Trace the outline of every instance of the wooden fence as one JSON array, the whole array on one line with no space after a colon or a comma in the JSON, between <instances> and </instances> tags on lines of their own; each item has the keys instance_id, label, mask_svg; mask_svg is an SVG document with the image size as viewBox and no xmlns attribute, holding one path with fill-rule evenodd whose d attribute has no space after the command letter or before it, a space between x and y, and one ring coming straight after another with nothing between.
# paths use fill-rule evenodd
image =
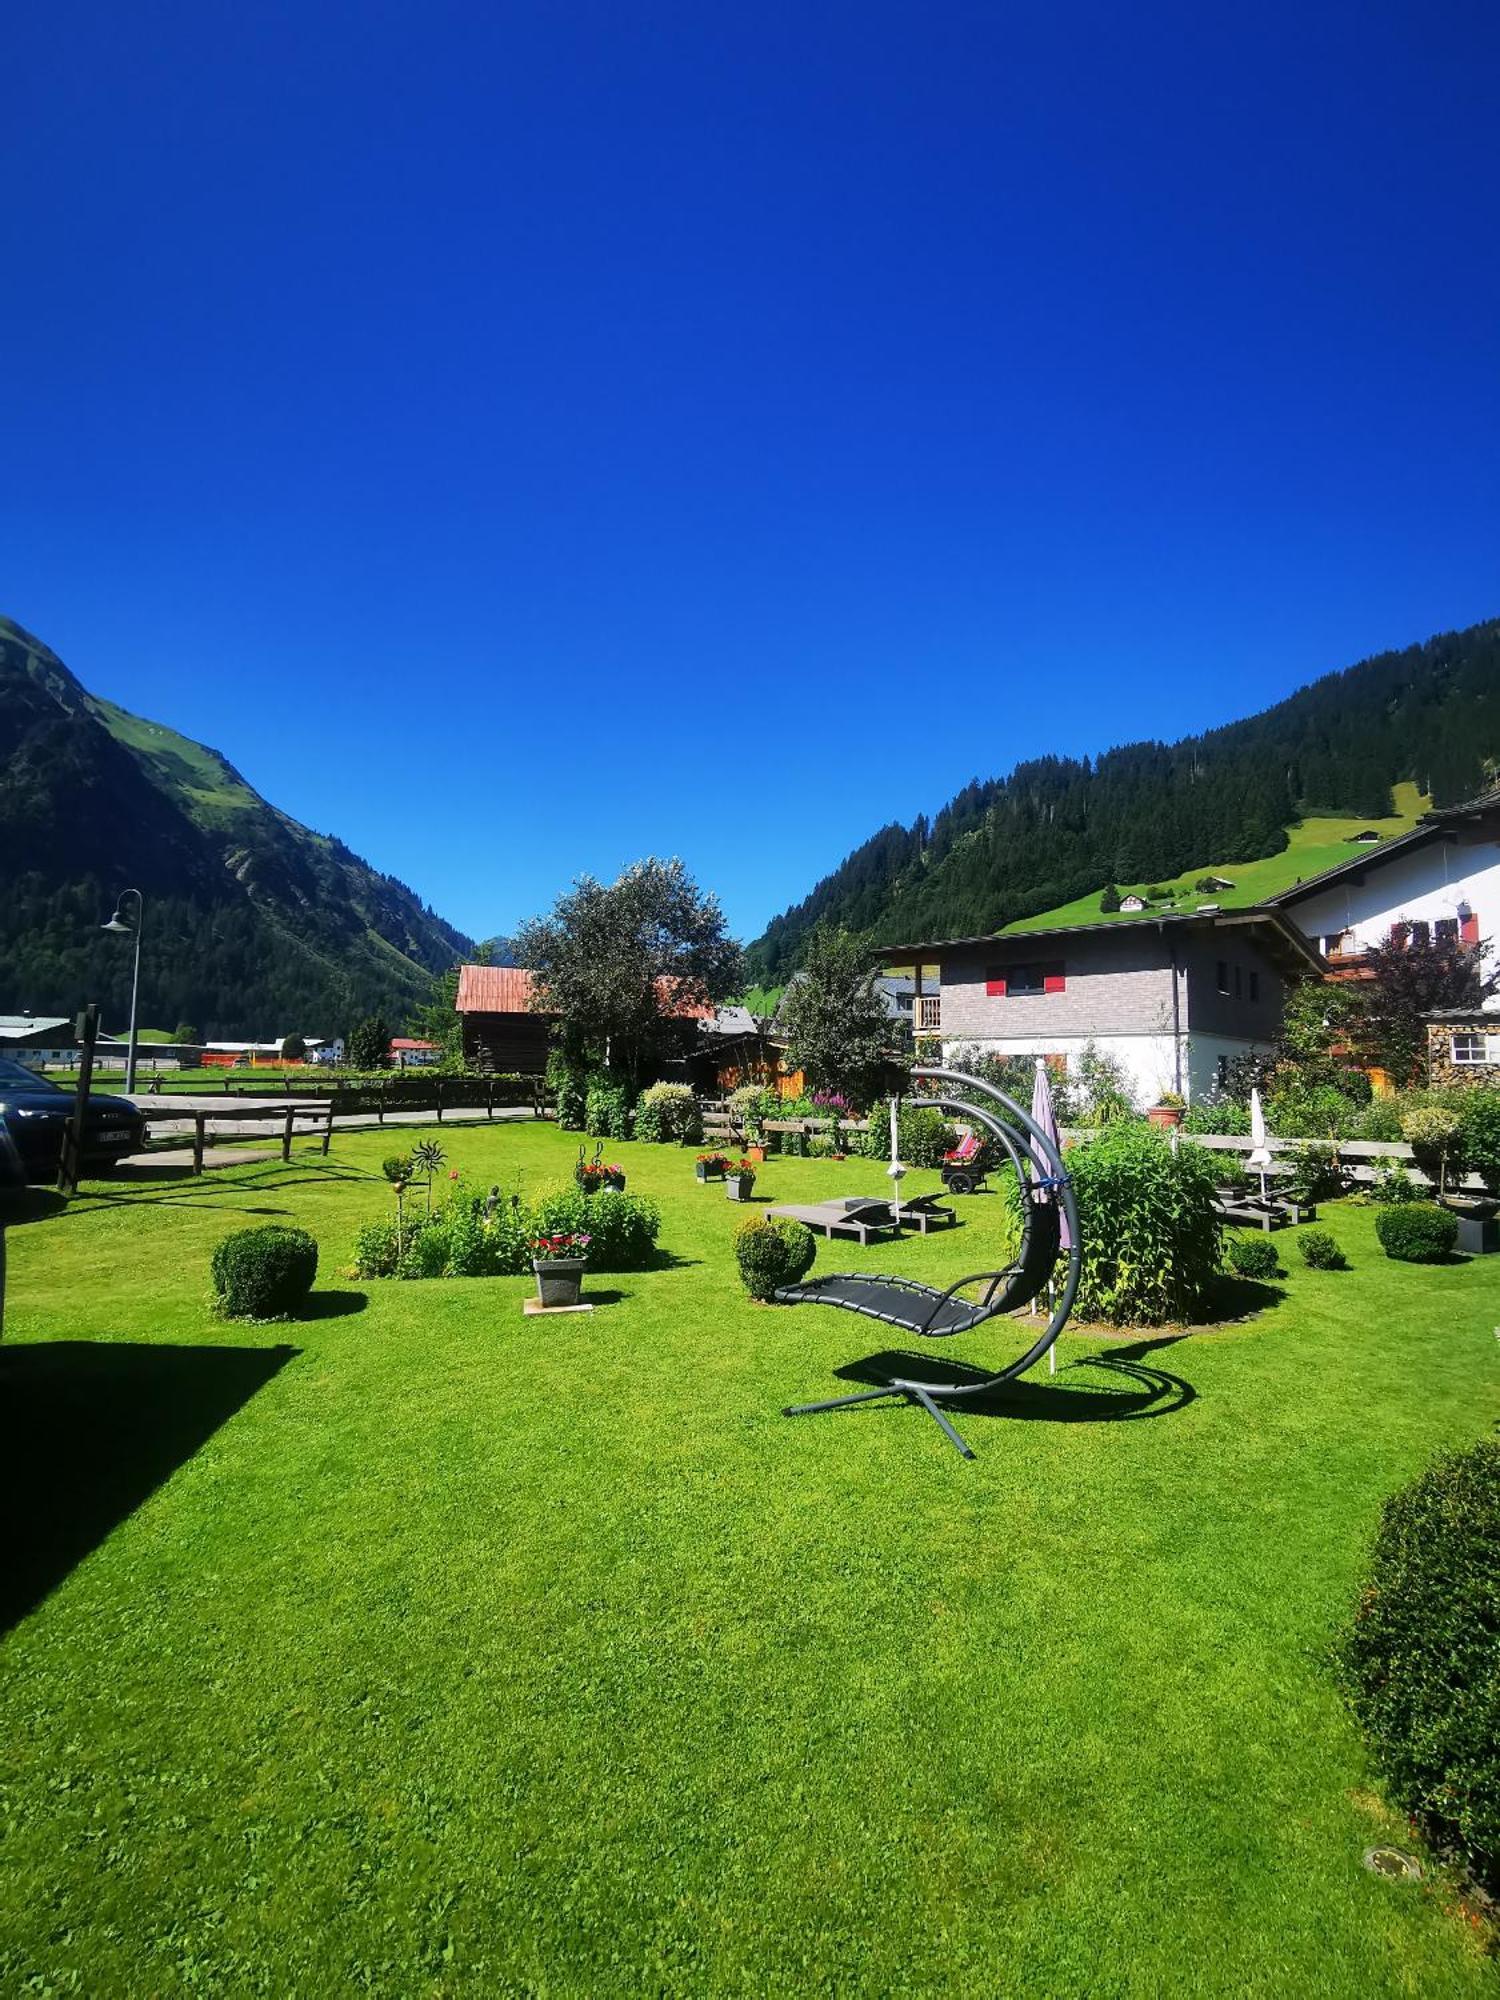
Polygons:
<instances>
[{"instance_id":1,"label":"wooden fence","mask_svg":"<svg viewBox=\"0 0 1500 2000\"><path fill-rule=\"evenodd\" d=\"M260 1138L261 1131L243 1132L243 1126L280 1126L281 1157L284 1162L290 1161L292 1140L299 1128L304 1136L321 1136L320 1153L327 1156L333 1128L334 1107L331 1102L276 1105L241 1104L231 1111L171 1105L165 1102L143 1107L143 1114L150 1123L182 1125L192 1122L192 1170L195 1175L204 1172L205 1145L211 1128L231 1136Z\"/></svg>"}]
</instances>

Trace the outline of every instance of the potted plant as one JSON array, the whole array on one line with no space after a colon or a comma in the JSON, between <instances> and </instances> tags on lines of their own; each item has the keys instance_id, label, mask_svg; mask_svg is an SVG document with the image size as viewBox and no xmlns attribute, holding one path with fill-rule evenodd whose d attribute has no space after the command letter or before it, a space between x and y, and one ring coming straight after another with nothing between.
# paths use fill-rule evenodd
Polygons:
<instances>
[{"instance_id":1,"label":"potted plant","mask_svg":"<svg viewBox=\"0 0 1500 2000\"><path fill-rule=\"evenodd\" d=\"M586 1197L597 1192L608 1184L606 1169L599 1162L586 1162L580 1159L574 1170L575 1181Z\"/></svg>"},{"instance_id":2,"label":"potted plant","mask_svg":"<svg viewBox=\"0 0 1500 2000\"><path fill-rule=\"evenodd\" d=\"M1182 1123L1186 1108L1186 1100L1182 1094L1172 1090L1168 1090L1161 1093L1156 1105L1150 1108L1147 1114L1149 1122L1155 1126L1166 1129L1177 1127Z\"/></svg>"},{"instance_id":3,"label":"potted plant","mask_svg":"<svg viewBox=\"0 0 1500 2000\"><path fill-rule=\"evenodd\" d=\"M726 1157L720 1153L715 1152L700 1154L697 1159L695 1169L697 1181L704 1183L711 1179L723 1177L730 1164Z\"/></svg>"},{"instance_id":4,"label":"potted plant","mask_svg":"<svg viewBox=\"0 0 1500 2000\"><path fill-rule=\"evenodd\" d=\"M726 1162L725 1180L727 1199L738 1202L747 1201L751 1198L756 1179L756 1164L750 1157L731 1163Z\"/></svg>"},{"instance_id":5,"label":"potted plant","mask_svg":"<svg viewBox=\"0 0 1500 2000\"><path fill-rule=\"evenodd\" d=\"M577 1306L591 1238L587 1233L564 1232L531 1239L532 1263L537 1282L539 1303L545 1308Z\"/></svg>"},{"instance_id":6,"label":"potted plant","mask_svg":"<svg viewBox=\"0 0 1500 2000\"><path fill-rule=\"evenodd\" d=\"M606 1163L603 1168L605 1187L617 1191L624 1191L626 1184L625 1170L617 1164Z\"/></svg>"}]
</instances>

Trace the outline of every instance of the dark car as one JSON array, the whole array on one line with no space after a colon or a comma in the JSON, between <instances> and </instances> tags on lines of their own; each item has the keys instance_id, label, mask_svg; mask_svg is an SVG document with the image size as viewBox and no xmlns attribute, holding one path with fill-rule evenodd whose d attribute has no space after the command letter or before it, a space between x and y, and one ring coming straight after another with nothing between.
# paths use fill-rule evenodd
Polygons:
<instances>
[{"instance_id":1,"label":"dark car","mask_svg":"<svg viewBox=\"0 0 1500 2000\"><path fill-rule=\"evenodd\" d=\"M11 1144L0 1144L0 1179L9 1165L13 1177L18 1157L21 1174L28 1183L55 1179L61 1160L64 1130L74 1111L75 1093L13 1059L0 1056L0 1126ZM146 1120L127 1099L91 1093L85 1113L83 1167L96 1173L145 1146Z\"/></svg>"}]
</instances>

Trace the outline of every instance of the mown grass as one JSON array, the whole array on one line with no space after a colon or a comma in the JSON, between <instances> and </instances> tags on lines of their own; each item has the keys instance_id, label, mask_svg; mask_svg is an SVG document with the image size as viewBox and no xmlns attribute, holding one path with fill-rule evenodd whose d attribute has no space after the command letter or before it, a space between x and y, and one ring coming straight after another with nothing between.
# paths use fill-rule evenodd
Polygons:
<instances>
[{"instance_id":1,"label":"mown grass","mask_svg":"<svg viewBox=\"0 0 1500 2000\"><path fill-rule=\"evenodd\" d=\"M0 1360L12 1520L26 1525L12 1608L48 1589L4 1642L0 1988L84 1993L1155 1993L1482 1994L1494 1975L1439 1882L1401 1887L1362 1869L1364 1847L1395 1835L1323 1663L1383 1497L1443 1446L1471 1441L1500 1413L1500 1259L1423 1271L1379 1256L1369 1210L1325 1212L1353 1270L1290 1273L1249 1318L1177 1340L1066 1337L1059 1370L962 1419L979 1459L962 1462L923 1414L896 1406L787 1422L781 1404L839 1389L833 1370L889 1344L852 1315L753 1308L731 1267L736 1211L675 1150L612 1147L665 1212L661 1269L595 1280L592 1317L524 1319L525 1280L360 1283L338 1274L357 1222L390 1200L374 1177L390 1134L339 1135L332 1156L93 1199L11 1231L11 1309ZM215 1322L205 1301L209 1249L233 1225L295 1219L325 1246L316 1317L259 1329ZM440 1135L466 1174L530 1190L566 1175L576 1143L544 1126L499 1126ZM978 1198L953 1236L819 1259L951 1276L982 1263L999 1225ZM758 1192L777 1200L879 1184L869 1163L769 1162Z\"/></svg>"}]
</instances>

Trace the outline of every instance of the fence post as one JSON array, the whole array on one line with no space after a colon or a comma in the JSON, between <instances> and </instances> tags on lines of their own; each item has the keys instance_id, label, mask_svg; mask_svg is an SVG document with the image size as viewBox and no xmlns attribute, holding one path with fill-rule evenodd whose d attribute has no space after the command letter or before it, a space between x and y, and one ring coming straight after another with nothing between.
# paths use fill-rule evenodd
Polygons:
<instances>
[{"instance_id":1,"label":"fence post","mask_svg":"<svg viewBox=\"0 0 1500 2000\"><path fill-rule=\"evenodd\" d=\"M284 1128L282 1138L282 1158L284 1163L289 1163L295 1113L295 1108L293 1104L288 1104L284 1119Z\"/></svg>"},{"instance_id":2,"label":"fence post","mask_svg":"<svg viewBox=\"0 0 1500 2000\"><path fill-rule=\"evenodd\" d=\"M329 1149L333 1127L334 1109L334 1101L330 1099L327 1106L326 1117L322 1138L321 1152L323 1157L327 1157Z\"/></svg>"},{"instance_id":3,"label":"fence post","mask_svg":"<svg viewBox=\"0 0 1500 2000\"><path fill-rule=\"evenodd\" d=\"M208 1114L201 1110L194 1112L193 1171L194 1175L201 1175L204 1170L204 1148L206 1123Z\"/></svg>"}]
</instances>

